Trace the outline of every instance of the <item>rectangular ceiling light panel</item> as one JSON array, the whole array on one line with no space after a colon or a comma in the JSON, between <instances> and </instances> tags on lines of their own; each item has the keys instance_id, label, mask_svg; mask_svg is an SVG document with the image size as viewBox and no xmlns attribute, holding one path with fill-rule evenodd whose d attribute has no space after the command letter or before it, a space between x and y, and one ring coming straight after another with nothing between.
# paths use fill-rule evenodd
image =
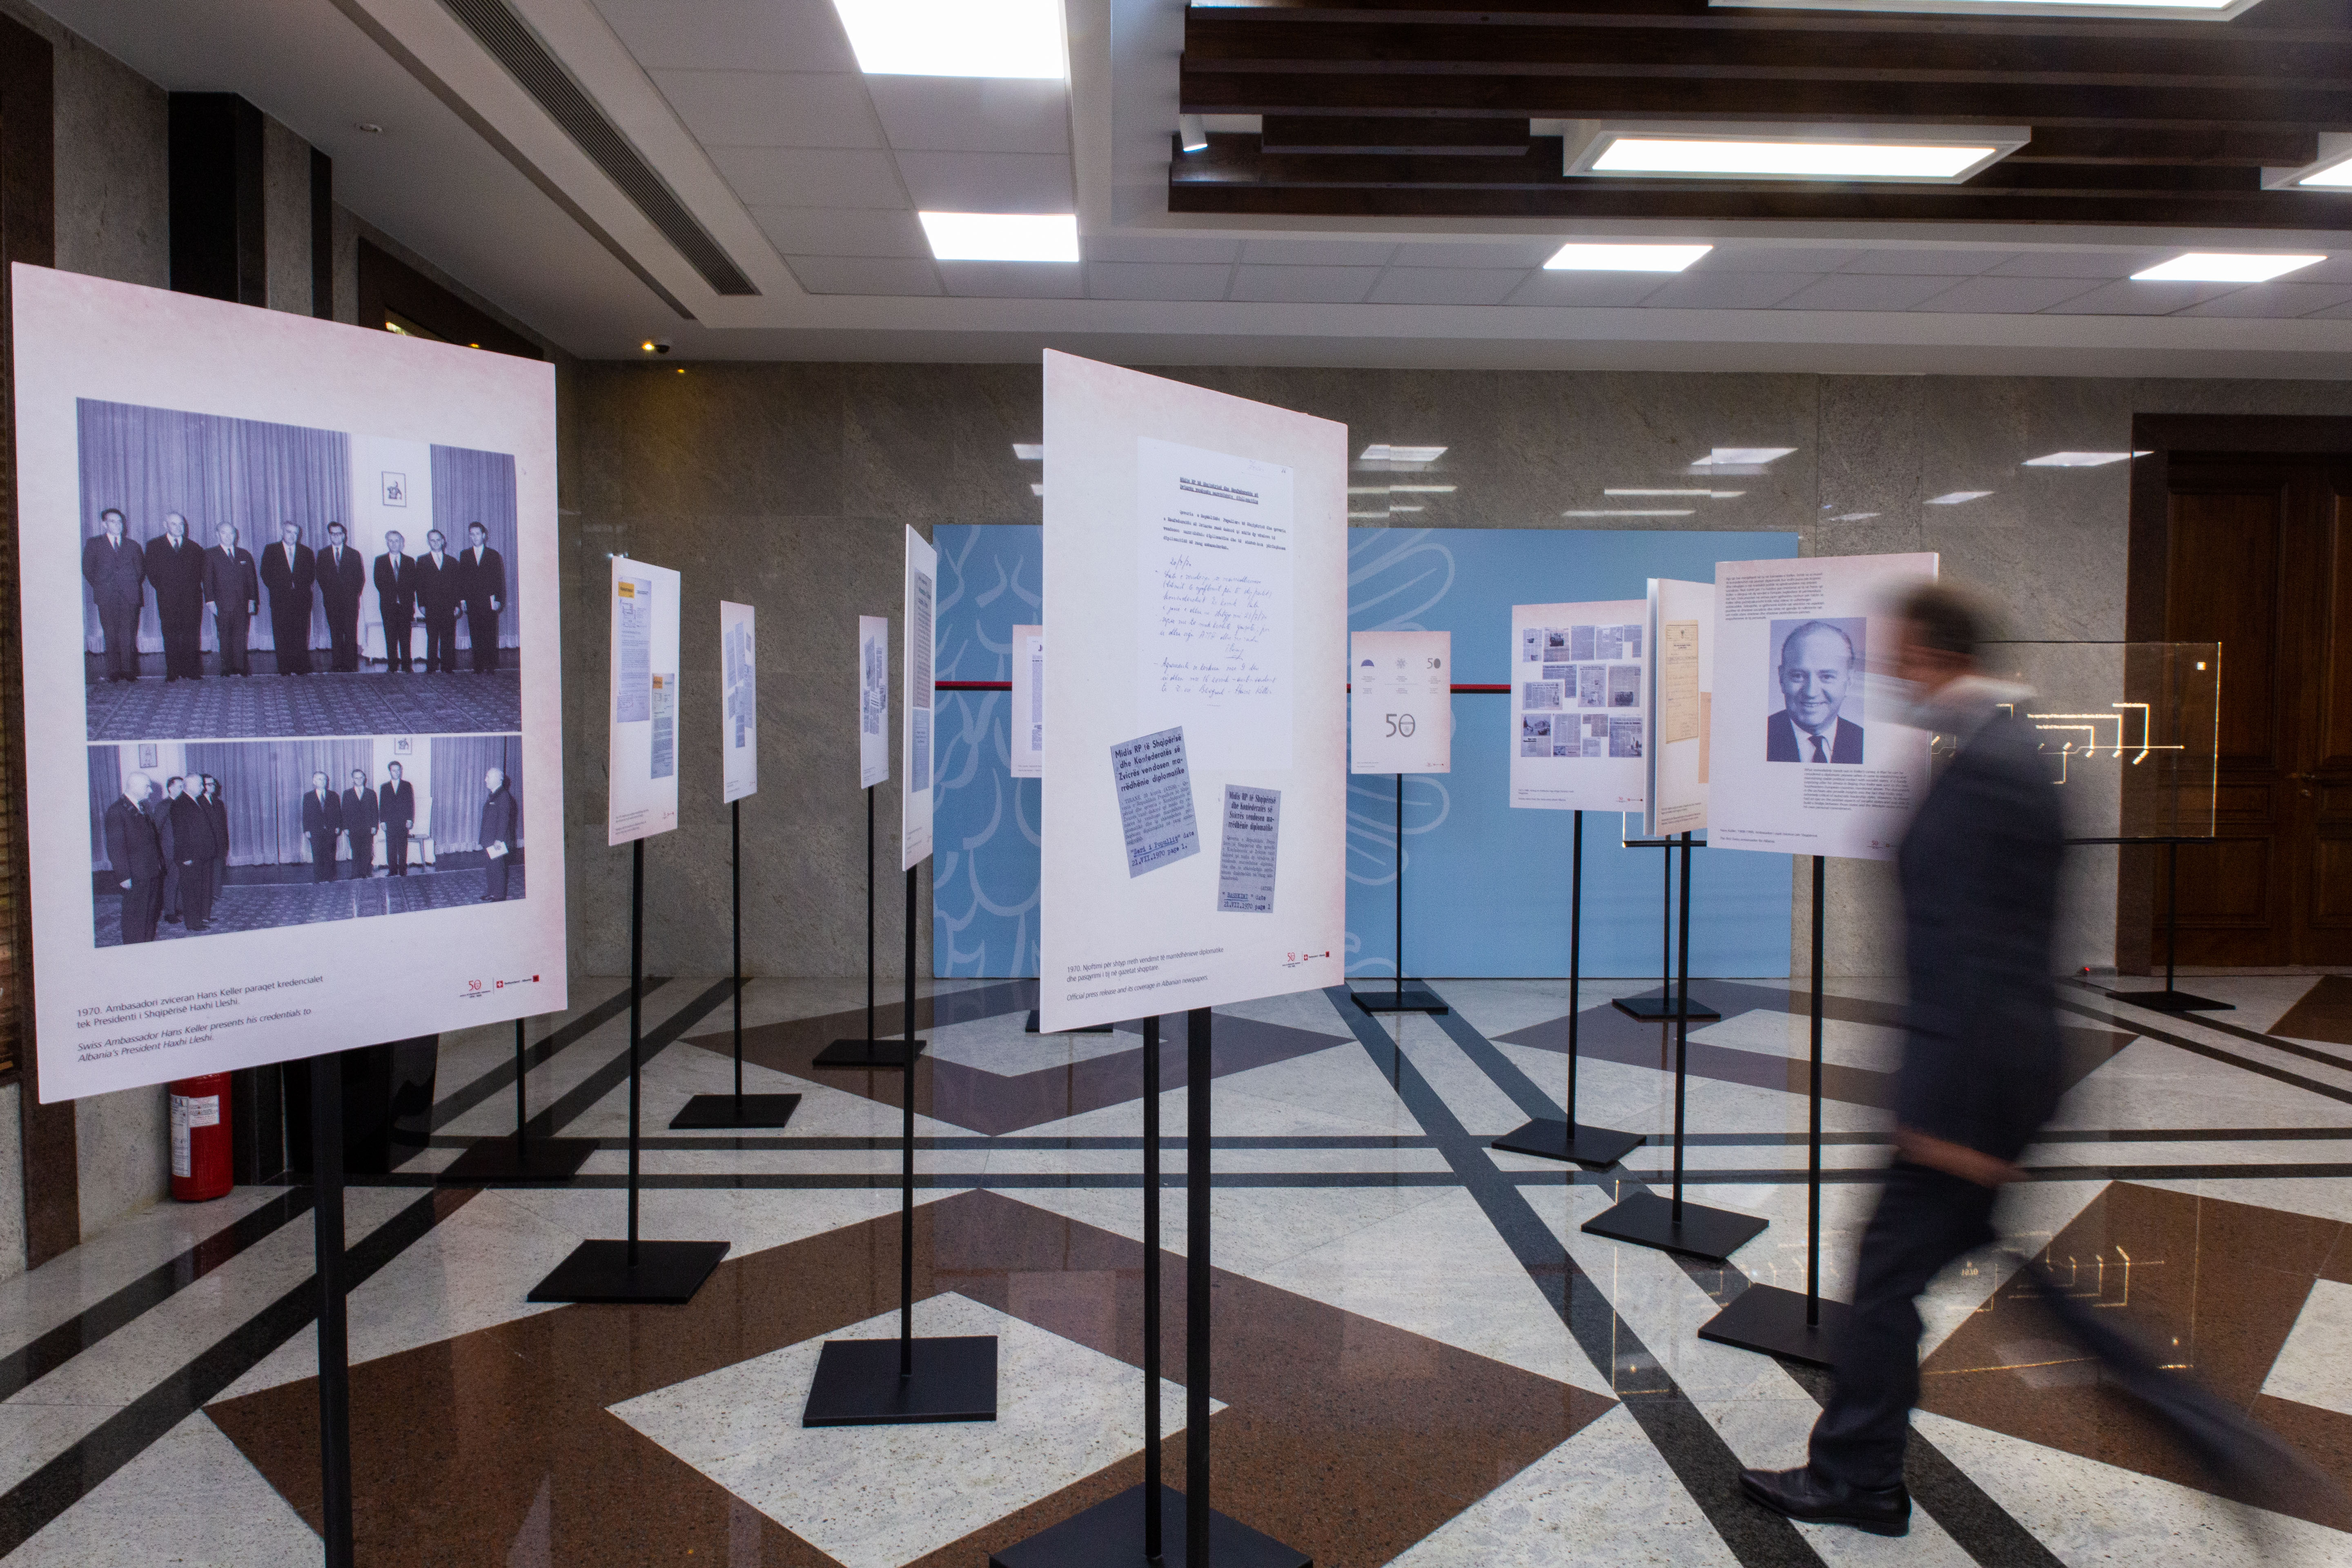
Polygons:
<instances>
[{"instance_id":1,"label":"rectangular ceiling light panel","mask_svg":"<svg viewBox=\"0 0 2352 1568\"><path fill-rule=\"evenodd\" d=\"M1682 271L1714 248L1709 245L1652 245L1569 242L1542 265L1545 270L1651 272L1670 273Z\"/></svg>"},{"instance_id":2,"label":"rectangular ceiling light panel","mask_svg":"<svg viewBox=\"0 0 2352 1568\"><path fill-rule=\"evenodd\" d=\"M2085 468L2100 467L2126 460L2136 456L2147 454L2129 451L2086 451L2063 450L2023 460L2022 467Z\"/></svg>"},{"instance_id":3,"label":"rectangular ceiling light panel","mask_svg":"<svg viewBox=\"0 0 2352 1568\"><path fill-rule=\"evenodd\" d=\"M2324 254L2291 255L2190 252L2131 275L2133 281L2177 281L2251 283L2266 281L2327 259Z\"/></svg>"},{"instance_id":4,"label":"rectangular ceiling light panel","mask_svg":"<svg viewBox=\"0 0 2352 1568\"><path fill-rule=\"evenodd\" d=\"M875 75L1067 79L1061 0L833 0L862 71Z\"/></svg>"},{"instance_id":5,"label":"rectangular ceiling light panel","mask_svg":"<svg viewBox=\"0 0 2352 1568\"><path fill-rule=\"evenodd\" d=\"M2095 16L2102 18L2226 21L2252 8L2260 0L1709 0L1712 8L1750 8L1911 14L2057 16Z\"/></svg>"},{"instance_id":6,"label":"rectangular ceiling light panel","mask_svg":"<svg viewBox=\"0 0 2352 1568\"><path fill-rule=\"evenodd\" d=\"M1576 123L1564 140L1564 173L1568 175L1725 180L1958 184L2031 141L2031 128L1911 125L1818 125L1698 122L1591 121Z\"/></svg>"},{"instance_id":7,"label":"rectangular ceiling light panel","mask_svg":"<svg viewBox=\"0 0 2352 1568\"><path fill-rule=\"evenodd\" d=\"M923 211L917 214L937 260L1020 261L1077 263L1081 259L1075 215L980 214Z\"/></svg>"}]
</instances>

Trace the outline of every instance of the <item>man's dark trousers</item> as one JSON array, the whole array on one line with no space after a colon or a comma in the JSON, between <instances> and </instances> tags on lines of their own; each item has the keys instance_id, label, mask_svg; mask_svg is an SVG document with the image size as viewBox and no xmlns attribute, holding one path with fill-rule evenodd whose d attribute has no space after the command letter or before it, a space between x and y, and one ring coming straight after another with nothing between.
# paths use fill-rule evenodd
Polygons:
<instances>
[{"instance_id":1,"label":"man's dark trousers","mask_svg":"<svg viewBox=\"0 0 2352 1568\"><path fill-rule=\"evenodd\" d=\"M1918 1393L1921 1323L1915 1300L1949 1262L1996 1239L1990 1220L1998 1192L1940 1171L1898 1162L1888 1170L1885 1188L1863 1237L1849 1328L1838 1350L1832 1394L1812 1434L1811 1461L1817 1472L1858 1488L1880 1489L1900 1483L1912 1407Z\"/></svg>"}]
</instances>

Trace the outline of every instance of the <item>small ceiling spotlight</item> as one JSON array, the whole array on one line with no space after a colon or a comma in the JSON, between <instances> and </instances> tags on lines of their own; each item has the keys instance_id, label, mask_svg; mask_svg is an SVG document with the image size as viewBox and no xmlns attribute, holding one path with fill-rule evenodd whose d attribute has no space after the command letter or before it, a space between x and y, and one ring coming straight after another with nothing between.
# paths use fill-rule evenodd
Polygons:
<instances>
[{"instance_id":1,"label":"small ceiling spotlight","mask_svg":"<svg viewBox=\"0 0 2352 1568\"><path fill-rule=\"evenodd\" d=\"M1179 120L1179 134L1181 149L1187 153L1200 153L1209 146L1209 136L1202 116L1196 114L1181 114Z\"/></svg>"}]
</instances>

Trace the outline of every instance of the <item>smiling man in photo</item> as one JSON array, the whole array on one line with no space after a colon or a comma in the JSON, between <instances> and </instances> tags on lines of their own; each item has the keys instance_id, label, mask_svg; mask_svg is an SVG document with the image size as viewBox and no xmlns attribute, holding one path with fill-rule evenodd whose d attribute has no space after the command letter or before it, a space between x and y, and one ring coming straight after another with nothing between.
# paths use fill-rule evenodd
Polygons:
<instances>
[{"instance_id":1,"label":"smiling man in photo","mask_svg":"<svg viewBox=\"0 0 2352 1568\"><path fill-rule=\"evenodd\" d=\"M1811 619L1797 626L1782 641L1777 676L1785 706L1769 718L1768 762L1861 764L1864 760L1864 730L1840 714L1858 671L1857 651L1847 633L1832 622Z\"/></svg>"}]
</instances>

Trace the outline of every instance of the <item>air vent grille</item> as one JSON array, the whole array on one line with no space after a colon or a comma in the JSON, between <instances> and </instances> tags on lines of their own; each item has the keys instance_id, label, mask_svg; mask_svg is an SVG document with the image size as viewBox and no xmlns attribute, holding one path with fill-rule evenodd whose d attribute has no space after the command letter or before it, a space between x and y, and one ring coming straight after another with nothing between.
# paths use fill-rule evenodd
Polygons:
<instances>
[{"instance_id":1,"label":"air vent grille","mask_svg":"<svg viewBox=\"0 0 2352 1568\"><path fill-rule=\"evenodd\" d=\"M501 0L442 0L449 10L688 260L717 293L725 296L757 296L757 289L520 18Z\"/></svg>"}]
</instances>

